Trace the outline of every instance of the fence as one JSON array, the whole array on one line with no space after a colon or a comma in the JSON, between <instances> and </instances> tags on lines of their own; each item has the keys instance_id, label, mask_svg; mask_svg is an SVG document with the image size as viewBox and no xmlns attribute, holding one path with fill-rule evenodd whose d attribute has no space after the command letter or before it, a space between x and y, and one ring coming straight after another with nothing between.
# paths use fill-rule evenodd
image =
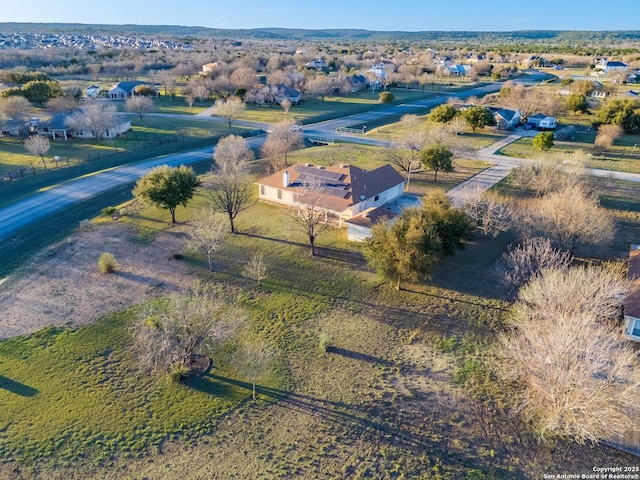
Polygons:
<instances>
[{"instance_id":1,"label":"fence","mask_svg":"<svg viewBox=\"0 0 640 480\"><path fill-rule=\"evenodd\" d=\"M9 181L9 182L21 179L28 175L34 175L44 173L48 170L62 168L87 162L103 159L117 155L130 154L152 147L158 146L169 143L174 143L185 141L185 134L160 135L155 133L137 132L124 134L123 137L131 142L126 148L116 146L109 148L100 149L93 152L90 151L72 158L55 156L48 162L42 162L29 166L17 167L0 175L0 182Z\"/></svg>"},{"instance_id":2,"label":"fence","mask_svg":"<svg viewBox=\"0 0 640 480\"><path fill-rule=\"evenodd\" d=\"M365 126L361 127L363 128L356 129L358 128L340 127L336 128L336 132L341 133L363 134L364 134L366 130Z\"/></svg>"}]
</instances>

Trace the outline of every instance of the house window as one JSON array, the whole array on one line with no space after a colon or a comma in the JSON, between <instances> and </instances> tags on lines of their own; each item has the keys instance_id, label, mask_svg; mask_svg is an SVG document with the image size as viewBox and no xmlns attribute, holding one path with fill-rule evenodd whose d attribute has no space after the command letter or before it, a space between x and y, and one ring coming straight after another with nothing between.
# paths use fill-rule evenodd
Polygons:
<instances>
[{"instance_id":1,"label":"house window","mask_svg":"<svg viewBox=\"0 0 640 480\"><path fill-rule=\"evenodd\" d=\"M264 196L265 194L265 187L264 185L260 185L260 195Z\"/></svg>"},{"instance_id":2,"label":"house window","mask_svg":"<svg viewBox=\"0 0 640 480\"><path fill-rule=\"evenodd\" d=\"M374 198L374 202L377 202L379 199L379 195L376 195Z\"/></svg>"},{"instance_id":3,"label":"house window","mask_svg":"<svg viewBox=\"0 0 640 480\"><path fill-rule=\"evenodd\" d=\"M279 189L277 191L277 197L280 201L282 198L282 191L283 190Z\"/></svg>"}]
</instances>

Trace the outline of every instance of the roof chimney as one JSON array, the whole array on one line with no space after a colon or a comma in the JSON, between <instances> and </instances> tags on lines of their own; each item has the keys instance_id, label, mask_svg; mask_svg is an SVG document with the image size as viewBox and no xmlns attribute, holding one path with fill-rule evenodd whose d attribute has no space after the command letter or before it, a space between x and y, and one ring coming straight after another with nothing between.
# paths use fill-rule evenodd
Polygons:
<instances>
[{"instance_id":1,"label":"roof chimney","mask_svg":"<svg viewBox=\"0 0 640 480\"><path fill-rule=\"evenodd\" d=\"M284 188L288 187L290 178L289 175L289 173L286 169L283 173L283 186Z\"/></svg>"}]
</instances>

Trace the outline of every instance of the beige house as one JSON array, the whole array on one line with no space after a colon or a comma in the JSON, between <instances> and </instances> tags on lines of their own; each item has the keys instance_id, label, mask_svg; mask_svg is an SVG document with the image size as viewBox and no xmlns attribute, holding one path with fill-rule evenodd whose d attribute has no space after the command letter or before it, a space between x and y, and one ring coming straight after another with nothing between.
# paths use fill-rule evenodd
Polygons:
<instances>
[{"instance_id":1,"label":"beige house","mask_svg":"<svg viewBox=\"0 0 640 480\"><path fill-rule=\"evenodd\" d=\"M321 187L320 206L326 213L328 220L334 221L341 226L346 223L348 238L354 241L361 241L370 236L371 225L381 218L386 205L402 196L405 182L404 177L388 164L373 170L369 171L350 165L315 166L310 164L296 164L258 181L259 199L291 206L298 206L298 197L307 191L310 185L317 185ZM388 209L386 216L390 218L397 214Z\"/></svg>"}]
</instances>

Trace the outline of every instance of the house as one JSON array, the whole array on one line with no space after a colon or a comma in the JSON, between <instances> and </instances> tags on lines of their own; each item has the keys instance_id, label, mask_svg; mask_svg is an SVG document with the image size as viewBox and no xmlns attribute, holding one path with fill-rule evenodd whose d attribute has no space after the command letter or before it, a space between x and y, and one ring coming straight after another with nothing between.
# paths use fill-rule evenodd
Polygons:
<instances>
[{"instance_id":1,"label":"house","mask_svg":"<svg viewBox=\"0 0 640 480\"><path fill-rule=\"evenodd\" d=\"M319 208L325 211L327 217L341 226L346 222L348 231L348 238L358 242L369 236L372 223L381 218L384 210L377 210L394 201L403 195L405 180L391 165L387 164L374 170L369 171L350 165L316 166L309 164L296 164L258 181L259 199L296 207L299 195L307 191L310 185L319 184L322 189ZM385 216L392 217L392 211Z\"/></svg>"},{"instance_id":2,"label":"house","mask_svg":"<svg viewBox=\"0 0 640 480\"><path fill-rule=\"evenodd\" d=\"M293 104L299 104L301 100L301 92L293 88L283 84L268 84L260 87L258 91L260 96L265 99L265 103L272 103L274 102L280 104L283 100L288 99Z\"/></svg>"},{"instance_id":3,"label":"house","mask_svg":"<svg viewBox=\"0 0 640 480\"><path fill-rule=\"evenodd\" d=\"M202 68L202 74L205 75L209 75L214 72L214 71L218 66L218 62L211 62L213 63L208 63L203 65Z\"/></svg>"},{"instance_id":4,"label":"house","mask_svg":"<svg viewBox=\"0 0 640 480\"><path fill-rule=\"evenodd\" d=\"M93 99L97 98L100 92L100 87L97 85L92 85L88 87L87 86L86 93L87 98Z\"/></svg>"},{"instance_id":5,"label":"house","mask_svg":"<svg viewBox=\"0 0 640 480\"><path fill-rule=\"evenodd\" d=\"M28 133L28 129L24 122L10 120L1 125L0 132L2 135L19 137Z\"/></svg>"},{"instance_id":6,"label":"house","mask_svg":"<svg viewBox=\"0 0 640 480\"><path fill-rule=\"evenodd\" d=\"M606 74L615 71L624 71L628 70L628 64L623 62L617 61L609 61L605 59L601 59L595 66L595 70L601 71Z\"/></svg>"},{"instance_id":7,"label":"house","mask_svg":"<svg viewBox=\"0 0 640 480\"><path fill-rule=\"evenodd\" d=\"M367 79L364 75L355 74L353 75L344 77L345 82L349 85L348 89L350 93L354 93L367 89L369 83Z\"/></svg>"},{"instance_id":8,"label":"house","mask_svg":"<svg viewBox=\"0 0 640 480\"><path fill-rule=\"evenodd\" d=\"M157 96L158 92L156 88L151 84L147 82L137 81L129 81L127 82L120 82L112 87L108 92L107 97L109 99L120 100L124 100L135 95L135 89L140 86L144 85L152 88L154 92L152 96Z\"/></svg>"},{"instance_id":9,"label":"house","mask_svg":"<svg viewBox=\"0 0 640 480\"><path fill-rule=\"evenodd\" d=\"M493 115L496 121L496 127L500 130L513 130L520 124L521 120L521 113L519 109L513 110L502 108L491 107L487 107Z\"/></svg>"},{"instance_id":10,"label":"house","mask_svg":"<svg viewBox=\"0 0 640 480\"><path fill-rule=\"evenodd\" d=\"M95 138L95 134L89 129L74 128L70 126L69 117L74 114L64 113L60 113L52 116L49 120L39 123L36 128L39 135L56 139L62 139L66 140L73 137L82 138ZM131 122L128 116L124 114L116 114L116 121L113 126L106 131L103 137L109 139L115 138L125 133L131 129Z\"/></svg>"},{"instance_id":11,"label":"house","mask_svg":"<svg viewBox=\"0 0 640 480\"><path fill-rule=\"evenodd\" d=\"M632 286L625 300L624 307L624 333L625 337L640 343L640 245L635 244L630 247L628 271L628 279L632 282Z\"/></svg>"},{"instance_id":12,"label":"house","mask_svg":"<svg viewBox=\"0 0 640 480\"><path fill-rule=\"evenodd\" d=\"M305 67L308 69L314 69L318 71L323 71L328 69L328 64L321 59L319 59L317 60L310 61L305 63Z\"/></svg>"}]
</instances>

